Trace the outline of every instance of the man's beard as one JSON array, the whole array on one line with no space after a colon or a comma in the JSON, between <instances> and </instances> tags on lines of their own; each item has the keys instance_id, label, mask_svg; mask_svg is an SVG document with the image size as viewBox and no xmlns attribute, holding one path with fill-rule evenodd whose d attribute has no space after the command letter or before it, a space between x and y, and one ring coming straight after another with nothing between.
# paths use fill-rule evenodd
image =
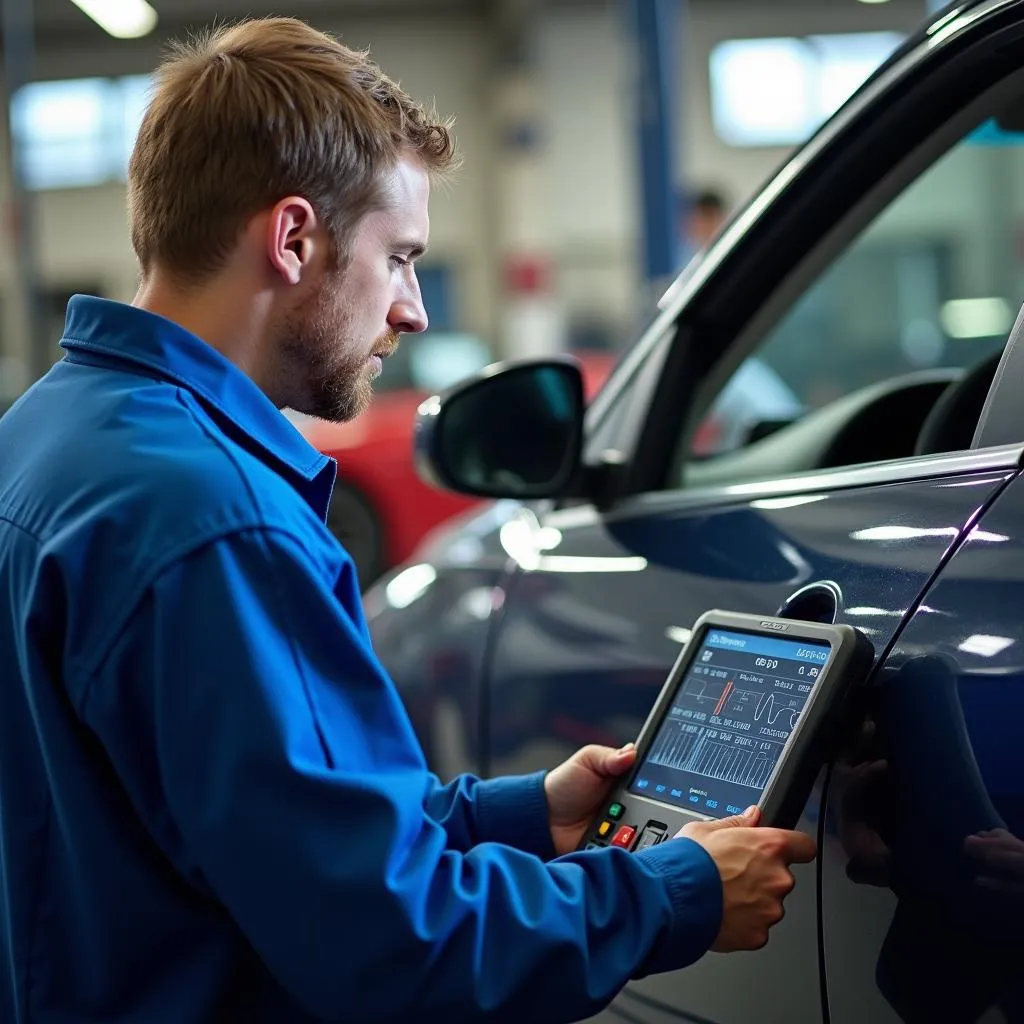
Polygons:
<instances>
[{"instance_id":1,"label":"man's beard","mask_svg":"<svg viewBox=\"0 0 1024 1024\"><path fill-rule=\"evenodd\" d=\"M363 347L352 335L348 318L335 310L332 290L325 287L308 314L291 317L284 325L282 347L286 357L287 373L292 379L293 389L300 395L299 403L291 406L299 412L335 423L350 421L365 411L373 397L372 366L368 359L368 354L391 354L398 345L399 335L389 330L379 337L370 348Z\"/></svg>"}]
</instances>

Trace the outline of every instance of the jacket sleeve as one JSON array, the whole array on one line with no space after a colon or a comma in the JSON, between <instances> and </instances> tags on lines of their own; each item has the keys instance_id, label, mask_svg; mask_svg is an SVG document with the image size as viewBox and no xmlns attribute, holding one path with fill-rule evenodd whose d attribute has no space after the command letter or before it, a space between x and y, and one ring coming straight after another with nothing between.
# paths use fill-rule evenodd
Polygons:
<instances>
[{"instance_id":1,"label":"jacket sleeve","mask_svg":"<svg viewBox=\"0 0 1024 1024\"><path fill-rule=\"evenodd\" d=\"M572 1022L599 1011L633 975L683 967L705 953L721 925L721 882L704 849L687 840L671 841L637 856L610 849L570 855L547 863L529 852L492 841L454 850L439 813L440 798L397 694L354 621L300 540L282 531L260 530L233 534L184 557L154 580L86 691L79 711L100 739L144 823L183 875L214 894L279 981L306 1010L323 1020ZM487 829L485 809L481 834L515 836L515 820Z\"/></svg>"},{"instance_id":2,"label":"jacket sleeve","mask_svg":"<svg viewBox=\"0 0 1024 1024\"><path fill-rule=\"evenodd\" d=\"M556 855L550 830L548 805L544 790L545 771L527 775L481 780L469 775L460 776L444 787L432 777L432 788L426 803L426 812L445 828L451 848L466 852L479 843L488 842L506 843L546 860L552 859Z\"/></svg>"}]
</instances>

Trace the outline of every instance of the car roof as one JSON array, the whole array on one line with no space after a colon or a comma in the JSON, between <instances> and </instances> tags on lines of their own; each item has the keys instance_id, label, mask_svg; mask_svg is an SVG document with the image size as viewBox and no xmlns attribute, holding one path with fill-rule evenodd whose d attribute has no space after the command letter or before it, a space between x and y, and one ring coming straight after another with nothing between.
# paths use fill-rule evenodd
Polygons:
<instances>
[{"instance_id":1,"label":"car roof","mask_svg":"<svg viewBox=\"0 0 1024 1024\"><path fill-rule=\"evenodd\" d=\"M1024 8L1023 0L953 0L937 12L928 14L918 26L875 72L869 77L869 81L884 71L922 43L930 35L934 34L941 24L951 21L979 8L990 8L994 10L1011 9L1016 6ZM941 45L947 40L937 40L937 45Z\"/></svg>"}]
</instances>

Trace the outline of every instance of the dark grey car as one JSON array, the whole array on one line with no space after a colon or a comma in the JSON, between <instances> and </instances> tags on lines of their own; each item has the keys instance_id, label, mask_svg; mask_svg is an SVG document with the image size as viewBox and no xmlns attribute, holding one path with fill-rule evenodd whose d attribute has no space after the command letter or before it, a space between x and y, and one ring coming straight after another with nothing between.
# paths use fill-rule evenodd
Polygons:
<instances>
[{"instance_id":1,"label":"dark grey car","mask_svg":"<svg viewBox=\"0 0 1024 1024\"><path fill-rule=\"evenodd\" d=\"M371 628L437 771L497 774L551 766L585 741L617 743L635 736L693 621L710 606L851 623L866 631L876 649L876 670L844 742L820 779L800 825L820 839L820 859L801 871L784 920L763 952L707 958L690 970L630 985L601 1019L652 1024L683 1020L720 1024L1011 1021L1024 1019L1024 484L1024 343L1012 320L1024 294L1021 235L1024 212L1024 0L959 4L921 29L740 214L706 256L676 283L659 314L583 418L573 369L557 363L497 370L424 409L419 435L428 469L450 485L501 499L481 513L442 532L366 596ZM741 444L699 453L691 441L731 377L750 359L762 361L793 390L806 410L793 420L756 424ZM539 423L546 429L517 447L502 432Z\"/></svg>"}]
</instances>

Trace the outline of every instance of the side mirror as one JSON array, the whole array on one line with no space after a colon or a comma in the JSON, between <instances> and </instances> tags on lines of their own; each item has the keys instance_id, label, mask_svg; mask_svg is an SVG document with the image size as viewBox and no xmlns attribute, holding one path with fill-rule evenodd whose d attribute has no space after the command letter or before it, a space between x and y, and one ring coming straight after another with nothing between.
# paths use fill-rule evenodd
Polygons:
<instances>
[{"instance_id":1,"label":"side mirror","mask_svg":"<svg viewBox=\"0 0 1024 1024\"><path fill-rule=\"evenodd\" d=\"M558 497L567 494L579 471L583 435L584 391L580 368L572 358L552 358L490 367L438 397L428 399L419 406L414 438L418 471L423 479L434 485L473 496L527 500Z\"/></svg>"}]
</instances>

